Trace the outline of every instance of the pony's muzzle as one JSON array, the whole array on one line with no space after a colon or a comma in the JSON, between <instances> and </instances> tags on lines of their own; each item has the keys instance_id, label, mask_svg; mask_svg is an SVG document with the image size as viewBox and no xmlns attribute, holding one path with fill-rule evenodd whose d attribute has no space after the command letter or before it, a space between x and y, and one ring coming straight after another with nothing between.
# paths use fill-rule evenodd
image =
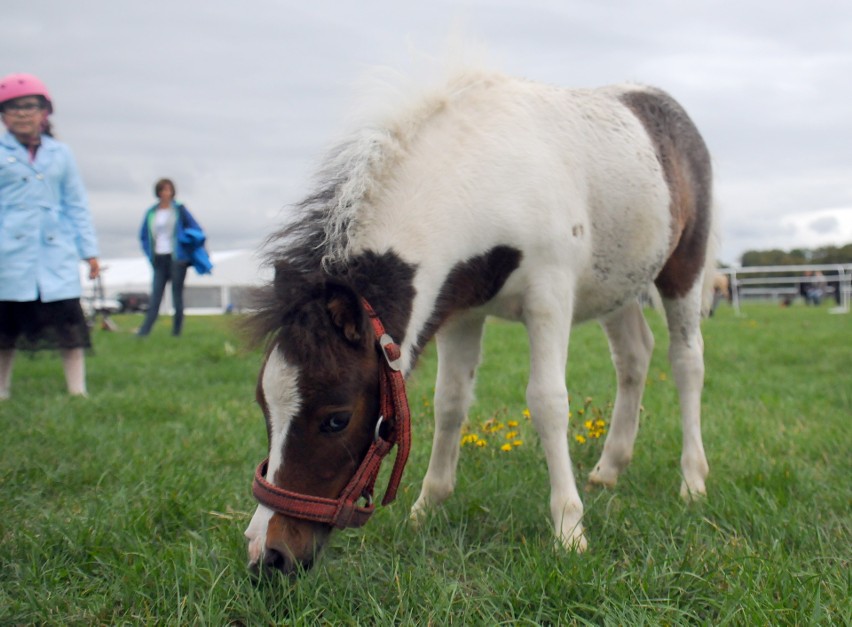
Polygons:
<instances>
[{"instance_id":1,"label":"pony's muzzle","mask_svg":"<svg viewBox=\"0 0 852 627\"><path fill-rule=\"evenodd\" d=\"M266 547L263 552L257 559L253 559L249 562L248 567L249 572L254 576L260 576L262 573L268 575L274 574L279 572L290 577L294 577L309 570L314 565L316 554L312 554L308 559L298 559L287 549L282 549Z\"/></svg>"},{"instance_id":2,"label":"pony's muzzle","mask_svg":"<svg viewBox=\"0 0 852 627\"><path fill-rule=\"evenodd\" d=\"M249 564L249 571L256 575L260 575L261 570L268 574L279 572L285 575L293 577L308 570L312 567L314 562L313 558L306 560L295 560L291 554L270 548L263 552L262 560Z\"/></svg>"},{"instance_id":3,"label":"pony's muzzle","mask_svg":"<svg viewBox=\"0 0 852 627\"><path fill-rule=\"evenodd\" d=\"M258 575L261 569L268 572L278 571L288 575L297 575L310 569L315 562L331 531L329 526L296 519L276 513L269 521L262 552L258 555L250 550L250 558L249 569Z\"/></svg>"}]
</instances>

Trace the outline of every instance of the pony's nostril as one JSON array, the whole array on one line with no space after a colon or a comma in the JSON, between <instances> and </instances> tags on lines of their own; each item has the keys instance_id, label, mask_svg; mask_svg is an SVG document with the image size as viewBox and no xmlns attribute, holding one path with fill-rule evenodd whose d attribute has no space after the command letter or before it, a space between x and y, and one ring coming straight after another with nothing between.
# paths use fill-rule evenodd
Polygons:
<instances>
[{"instance_id":1,"label":"pony's nostril","mask_svg":"<svg viewBox=\"0 0 852 627\"><path fill-rule=\"evenodd\" d=\"M286 559L283 553L273 548L268 548L264 551L263 560L263 565L267 568L274 568L285 572L289 572L293 570L293 566L291 561Z\"/></svg>"},{"instance_id":2,"label":"pony's nostril","mask_svg":"<svg viewBox=\"0 0 852 627\"><path fill-rule=\"evenodd\" d=\"M313 559L301 560L295 560L287 554L272 548L267 548L264 553L263 562L263 568L268 571L275 570L279 571L286 575L295 576L302 574L311 568L313 564Z\"/></svg>"}]
</instances>

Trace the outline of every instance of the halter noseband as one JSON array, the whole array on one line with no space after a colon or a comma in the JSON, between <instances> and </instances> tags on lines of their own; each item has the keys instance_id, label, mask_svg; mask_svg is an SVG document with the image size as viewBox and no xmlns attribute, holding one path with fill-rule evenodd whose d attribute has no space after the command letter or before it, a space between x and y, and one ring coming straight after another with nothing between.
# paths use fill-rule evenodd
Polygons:
<instances>
[{"instance_id":1,"label":"halter noseband","mask_svg":"<svg viewBox=\"0 0 852 627\"><path fill-rule=\"evenodd\" d=\"M340 529L363 526L375 510L372 496L375 483L383 459L396 444L398 449L382 505L386 505L394 500L410 450L410 413L401 366L401 349L386 332L378 316L366 300L362 299L362 303L371 320L378 348L383 357L380 361L379 383L380 391L380 414L376 425L374 439L365 457L349 482L336 499L296 493L273 485L265 479L268 467L268 458L259 464L256 470L252 487L253 495L259 503L281 514L300 519L332 525ZM357 504L363 497L367 504ZM387 431L387 438L383 437L381 431Z\"/></svg>"}]
</instances>

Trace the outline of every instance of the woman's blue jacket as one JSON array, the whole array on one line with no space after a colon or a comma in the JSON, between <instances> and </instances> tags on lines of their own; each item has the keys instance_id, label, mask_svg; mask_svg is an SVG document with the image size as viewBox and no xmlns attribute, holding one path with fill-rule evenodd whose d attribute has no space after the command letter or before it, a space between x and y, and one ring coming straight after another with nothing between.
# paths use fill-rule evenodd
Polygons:
<instances>
[{"instance_id":1,"label":"woman's blue jacket","mask_svg":"<svg viewBox=\"0 0 852 627\"><path fill-rule=\"evenodd\" d=\"M183 204L172 200L172 209L175 213L172 253L174 259L190 263L198 274L207 274L211 272L213 266L204 247L206 237L202 228ZM154 222L158 204L154 204L145 212L140 231L140 240L142 249L153 265L154 257Z\"/></svg>"},{"instance_id":2,"label":"woman's blue jacket","mask_svg":"<svg viewBox=\"0 0 852 627\"><path fill-rule=\"evenodd\" d=\"M68 146L46 135L41 136L41 144L32 162L27 149L9 132L0 137L0 301L33 301L39 299L49 302L81 297L80 260L97 257L99 253L97 240L84 186Z\"/></svg>"}]
</instances>

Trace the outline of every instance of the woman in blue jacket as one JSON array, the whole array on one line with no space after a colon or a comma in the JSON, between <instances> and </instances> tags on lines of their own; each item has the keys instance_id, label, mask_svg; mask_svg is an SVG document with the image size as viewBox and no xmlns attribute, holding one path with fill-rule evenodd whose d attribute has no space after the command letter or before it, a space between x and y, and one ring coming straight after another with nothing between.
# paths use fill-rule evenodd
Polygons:
<instances>
[{"instance_id":1,"label":"woman in blue jacket","mask_svg":"<svg viewBox=\"0 0 852 627\"><path fill-rule=\"evenodd\" d=\"M175 200L176 189L172 180L164 178L156 182L154 190L159 202L147 209L144 215L140 231L140 239L143 250L153 267L153 282L150 303L143 323L138 332L138 336L147 336L158 318L159 310L167 281L171 282L174 313L172 329L172 336L180 336L183 322L183 290L186 273L189 265L194 265L200 273L210 272L210 267L201 270L197 262L199 253L204 253L204 235L200 226L185 206Z\"/></svg>"},{"instance_id":2,"label":"woman in blue jacket","mask_svg":"<svg viewBox=\"0 0 852 627\"><path fill-rule=\"evenodd\" d=\"M79 264L81 259L88 261L90 278L95 279L99 273L97 241L84 187L69 148L52 137L48 117L53 111L52 100L44 84L33 75L13 74L0 79L0 115L8 132L0 138L0 399L8 398L16 349L58 348L61 354L68 391L73 395L86 395L84 349L91 346L88 327L80 303L81 290Z\"/></svg>"}]
</instances>

